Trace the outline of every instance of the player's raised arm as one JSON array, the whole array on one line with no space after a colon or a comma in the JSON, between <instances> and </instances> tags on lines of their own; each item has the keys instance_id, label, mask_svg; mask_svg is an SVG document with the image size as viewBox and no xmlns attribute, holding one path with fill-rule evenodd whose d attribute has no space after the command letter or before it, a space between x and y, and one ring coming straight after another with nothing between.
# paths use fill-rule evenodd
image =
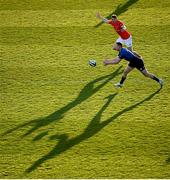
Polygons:
<instances>
[{"instance_id":1,"label":"player's raised arm","mask_svg":"<svg viewBox=\"0 0 170 180\"><path fill-rule=\"evenodd\" d=\"M106 18L105 18L102 16L101 15L98 11L96 15L97 18L102 20L103 22L108 23L109 23L109 20Z\"/></svg>"},{"instance_id":2,"label":"player's raised arm","mask_svg":"<svg viewBox=\"0 0 170 180\"><path fill-rule=\"evenodd\" d=\"M118 64L121 60L121 58L119 56L111 60L106 59L105 61L104 59L104 63L103 61L104 65L109 65Z\"/></svg>"}]
</instances>

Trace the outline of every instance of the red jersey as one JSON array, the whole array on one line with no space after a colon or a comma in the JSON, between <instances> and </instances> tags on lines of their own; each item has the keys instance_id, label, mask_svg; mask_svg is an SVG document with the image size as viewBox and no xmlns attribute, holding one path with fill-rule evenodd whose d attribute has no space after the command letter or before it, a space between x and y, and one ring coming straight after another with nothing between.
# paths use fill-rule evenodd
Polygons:
<instances>
[{"instance_id":1,"label":"red jersey","mask_svg":"<svg viewBox=\"0 0 170 180\"><path fill-rule=\"evenodd\" d=\"M122 39L128 39L130 37L130 33L126 30L123 30L121 33L122 26L124 26L124 25L121 21L117 20L118 21L114 22L111 20L109 20L109 24L113 26L115 30L120 36Z\"/></svg>"}]
</instances>

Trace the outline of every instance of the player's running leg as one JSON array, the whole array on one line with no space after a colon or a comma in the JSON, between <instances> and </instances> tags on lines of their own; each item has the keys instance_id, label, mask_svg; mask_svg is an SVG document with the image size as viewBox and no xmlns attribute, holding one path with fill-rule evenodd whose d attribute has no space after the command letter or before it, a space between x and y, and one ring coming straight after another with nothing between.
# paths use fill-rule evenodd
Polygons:
<instances>
[{"instance_id":1,"label":"player's running leg","mask_svg":"<svg viewBox=\"0 0 170 180\"><path fill-rule=\"evenodd\" d=\"M131 36L127 39L123 41L125 42L123 42L127 47L127 49L131 51L132 52L133 52L132 43L132 36Z\"/></svg>"},{"instance_id":2,"label":"player's running leg","mask_svg":"<svg viewBox=\"0 0 170 180\"><path fill-rule=\"evenodd\" d=\"M115 86L120 88L121 87L123 86L124 81L125 81L128 74L129 73L135 68L128 65L125 69L123 73L122 77L119 83L116 83Z\"/></svg>"},{"instance_id":3,"label":"player's running leg","mask_svg":"<svg viewBox=\"0 0 170 180\"><path fill-rule=\"evenodd\" d=\"M164 80L160 79L153 74L150 73L146 70L148 69L143 69L145 70L141 71L144 76L147 77L148 77L156 81L160 84L160 85L162 89L163 83L163 81Z\"/></svg>"}]
</instances>

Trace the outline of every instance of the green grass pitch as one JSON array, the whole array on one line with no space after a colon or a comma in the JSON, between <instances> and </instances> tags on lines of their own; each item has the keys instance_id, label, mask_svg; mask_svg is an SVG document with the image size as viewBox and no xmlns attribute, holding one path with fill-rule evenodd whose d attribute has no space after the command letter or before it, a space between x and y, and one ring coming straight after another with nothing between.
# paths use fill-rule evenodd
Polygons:
<instances>
[{"instance_id":1,"label":"green grass pitch","mask_svg":"<svg viewBox=\"0 0 170 180\"><path fill-rule=\"evenodd\" d=\"M135 178L170 178L170 75L169 41L170 23L170 0L164 0L32 0L0 0L0 98L1 113L0 124L0 178ZM118 37L111 26L101 23L95 16L98 11L107 18L113 13L119 14L119 19L124 21L128 29L132 33L134 50L142 55L148 70L164 80L164 87L160 91L158 83L144 77L136 70L130 73L123 88L119 90L115 89L113 83L119 82L123 70L126 66L126 61L114 66L104 67L102 63L105 57L112 58L118 54L113 51L111 45ZM88 66L88 59L96 59L97 64L95 68Z\"/></svg>"}]
</instances>

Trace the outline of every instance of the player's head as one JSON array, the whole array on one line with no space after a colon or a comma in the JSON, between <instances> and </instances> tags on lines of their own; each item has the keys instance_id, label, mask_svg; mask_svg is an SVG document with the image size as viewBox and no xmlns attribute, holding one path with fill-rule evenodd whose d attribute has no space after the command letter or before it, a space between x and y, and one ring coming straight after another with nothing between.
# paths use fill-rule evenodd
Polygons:
<instances>
[{"instance_id":1,"label":"player's head","mask_svg":"<svg viewBox=\"0 0 170 180\"><path fill-rule=\"evenodd\" d=\"M111 16L113 22L116 22L117 20L117 14L116 16L115 14Z\"/></svg>"},{"instance_id":2,"label":"player's head","mask_svg":"<svg viewBox=\"0 0 170 180\"><path fill-rule=\"evenodd\" d=\"M115 42L117 43L113 45L113 49L117 51L121 51L120 50L122 47L122 43L118 42Z\"/></svg>"}]
</instances>

